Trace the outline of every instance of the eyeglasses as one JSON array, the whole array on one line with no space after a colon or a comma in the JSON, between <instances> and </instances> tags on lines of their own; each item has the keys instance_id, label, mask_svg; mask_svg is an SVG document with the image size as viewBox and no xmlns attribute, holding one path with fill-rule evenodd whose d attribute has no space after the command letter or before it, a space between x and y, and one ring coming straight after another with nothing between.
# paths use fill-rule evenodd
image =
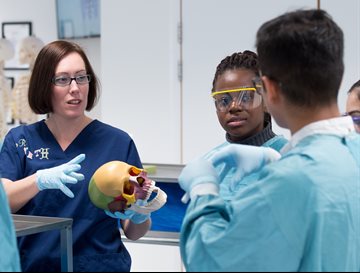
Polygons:
<instances>
[{"instance_id":1,"label":"eyeglasses","mask_svg":"<svg viewBox=\"0 0 360 273\"><path fill-rule=\"evenodd\" d=\"M227 112L234 103L238 106L241 105L245 109L252 109L257 107L261 104L262 100L261 96L255 87L244 87L240 88L228 90L215 91L211 95L214 99L215 105L218 112Z\"/></svg>"},{"instance_id":2,"label":"eyeglasses","mask_svg":"<svg viewBox=\"0 0 360 273\"><path fill-rule=\"evenodd\" d=\"M91 80L91 75L87 74L85 75L80 75L73 77L65 76L61 76L55 77L52 79L52 83L57 86L62 86L62 87L70 85L74 79L77 84L82 85L89 83Z\"/></svg>"},{"instance_id":3,"label":"eyeglasses","mask_svg":"<svg viewBox=\"0 0 360 273\"><path fill-rule=\"evenodd\" d=\"M347 112L342 115L345 116L351 116L352 119L354 123L355 124L360 126L360 112L359 110L355 110L353 111Z\"/></svg>"},{"instance_id":4,"label":"eyeglasses","mask_svg":"<svg viewBox=\"0 0 360 273\"><path fill-rule=\"evenodd\" d=\"M352 116L352 119L354 123L355 124L359 126L360 126L360 116Z\"/></svg>"},{"instance_id":5,"label":"eyeglasses","mask_svg":"<svg viewBox=\"0 0 360 273\"><path fill-rule=\"evenodd\" d=\"M258 93L262 95L264 92L264 88L263 83L261 79L261 76L256 76L256 77L252 79L253 85L255 89L256 89Z\"/></svg>"}]
</instances>

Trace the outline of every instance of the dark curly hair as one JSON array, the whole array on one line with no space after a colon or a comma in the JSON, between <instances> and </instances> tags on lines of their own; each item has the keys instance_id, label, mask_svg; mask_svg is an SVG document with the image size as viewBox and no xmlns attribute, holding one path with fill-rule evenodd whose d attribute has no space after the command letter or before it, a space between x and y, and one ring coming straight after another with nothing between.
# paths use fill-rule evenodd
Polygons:
<instances>
[{"instance_id":1,"label":"dark curly hair","mask_svg":"<svg viewBox=\"0 0 360 273\"><path fill-rule=\"evenodd\" d=\"M214 87L217 80L219 76L221 76L224 72L229 70L240 69L242 68L252 70L255 74L255 75L259 76L259 68L258 57L256 53L249 50L245 50L244 52L238 52L224 58L217 67L213 82L212 88L212 92L214 92Z\"/></svg>"}]
</instances>

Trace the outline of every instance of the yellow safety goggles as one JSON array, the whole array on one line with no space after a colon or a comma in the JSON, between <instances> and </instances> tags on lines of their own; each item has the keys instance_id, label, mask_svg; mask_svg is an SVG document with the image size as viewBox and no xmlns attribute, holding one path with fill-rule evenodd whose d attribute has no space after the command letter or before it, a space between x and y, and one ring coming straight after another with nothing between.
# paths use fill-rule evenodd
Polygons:
<instances>
[{"instance_id":1,"label":"yellow safety goggles","mask_svg":"<svg viewBox=\"0 0 360 273\"><path fill-rule=\"evenodd\" d=\"M240 88L226 90L222 90L216 91L211 94L214 100L216 108L218 112L227 112L233 105L237 107L241 107L245 109L252 109L261 105L262 98L256 87L242 87Z\"/></svg>"}]
</instances>

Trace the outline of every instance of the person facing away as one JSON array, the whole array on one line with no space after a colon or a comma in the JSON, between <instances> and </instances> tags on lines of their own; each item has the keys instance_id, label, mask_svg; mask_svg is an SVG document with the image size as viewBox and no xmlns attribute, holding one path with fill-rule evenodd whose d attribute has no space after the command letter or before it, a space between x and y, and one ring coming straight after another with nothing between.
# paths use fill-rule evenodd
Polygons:
<instances>
[{"instance_id":1,"label":"person facing away","mask_svg":"<svg viewBox=\"0 0 360 273\"><path fill-rule=\"evenodd\" d=\"M352 118L354 123L355 129L359 134L360 132L360 80L359 80L352 85L348 92L348 95L346 103L346 115L350 115Z\"/></svg>"},{"instance_id":2,"label":"person facing away","mask_svg":"<svg viewBox=\"0 0 360 273\"><path fill-rule=\"evenodd\" d=\"M314 9L287 12L263 24L257 32L256 44L262 76L254 82L263 96L267 109L279 125L290 130L291 138L282 151L280 159L269 148L244 145L229 145L206 160L201 157L192 161L186 165L179 177L180 186L192 197L184 219L180 236L180 246L182 258L187 271L330 271L360 271L360 171L360 135L355 132L351 118L342 116L336 101L344 70L343 58L344 44L343 32L326 11ZM214 166L222 161L238 170L239 175L259 170L258 178L236 194L230 202L224 200L219 193L220 178Z\"/></svg>"},{"instance_id":3,"label":"person facing away","mask_svg":"<svg viewBox=\"0 0 360 273\"><path fill-rule=\"evenodd\" d=\"M16 238L14 224L11 216L7 197L3 187L1 179L0 180L0 226L0 232L1 236L0 245L0 272L21 272L20 264L19 255Z\"/></svg>"},{"instance_id":4,"label":"person facing away","mask_svg":"<svg viewBox=\"0 0 360 273\"><path fill-rule=\"evenodd\" d=\"M12 212L25 215L47 216L73 218L73 271L130 271L131 258L119 235L118 220L108 216L104 211L94 206L90 201L88 194L89 181L96 170L105 163L116 160L141 168L142 166L135 143L126 132L89 117L84 112L93 109L98 97L98 80L89 61L82 48L74 43L59 40L49 43L42 48L36 59L30 80L28 96L31 109L37 114L48 114L47 118L32 124L19 126L10 130L6 136L0 155L0 169ZM60 271L60 235L56 231L21 237L19 241L20 257L23 271ZM151 224L150 214L140 214L134 213L123 216L120 222L125 235L133 241L141 237L148 231Z\"/></svg>"},{"instance_id":5,"label":"person facing away","mask_svg":"<svg viewBox=\"0 0 360 273\"><path fill-rule=\"evenodd\" d=\"M267 112L260 93L255 89L253 81L254 77L259 76L259 67L257 54L246 49L244 52L238 52L224 58L217 66L212 86L212 93L219 122L226 132L226 141L209 152L204 156L207 158L231 143L258 146L270 147L278 151L288 142L283 136L278 136L272 131L271 120L271 115ZM245 185L252 179L249 175L246 179L242 179L240 184L233 176L237 169L231 169L225 168L223 162L215 167L223 178L220 185L220 192L223 198L230 199L233 197L235 192Z\"/></svg>"}]
</instances>

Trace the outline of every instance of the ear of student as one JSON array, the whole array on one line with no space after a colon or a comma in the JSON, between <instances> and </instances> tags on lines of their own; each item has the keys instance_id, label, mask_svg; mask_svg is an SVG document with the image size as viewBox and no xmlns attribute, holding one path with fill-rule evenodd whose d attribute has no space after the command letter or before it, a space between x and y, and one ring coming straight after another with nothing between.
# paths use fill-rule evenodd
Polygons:
<instances>
[{"instance_id":1,"label":"ear of student","mask_svg":"<svg viewBox=\"0 0 360 273\"><path fill-rule=\"evenodd\" d=\"M268 101L275 102L279 100L280 88L278 82L275 81L266 76L263 76L262 78L265 88L266 91L265 91L267 98Z\"/></svg>"}]
</instances>

